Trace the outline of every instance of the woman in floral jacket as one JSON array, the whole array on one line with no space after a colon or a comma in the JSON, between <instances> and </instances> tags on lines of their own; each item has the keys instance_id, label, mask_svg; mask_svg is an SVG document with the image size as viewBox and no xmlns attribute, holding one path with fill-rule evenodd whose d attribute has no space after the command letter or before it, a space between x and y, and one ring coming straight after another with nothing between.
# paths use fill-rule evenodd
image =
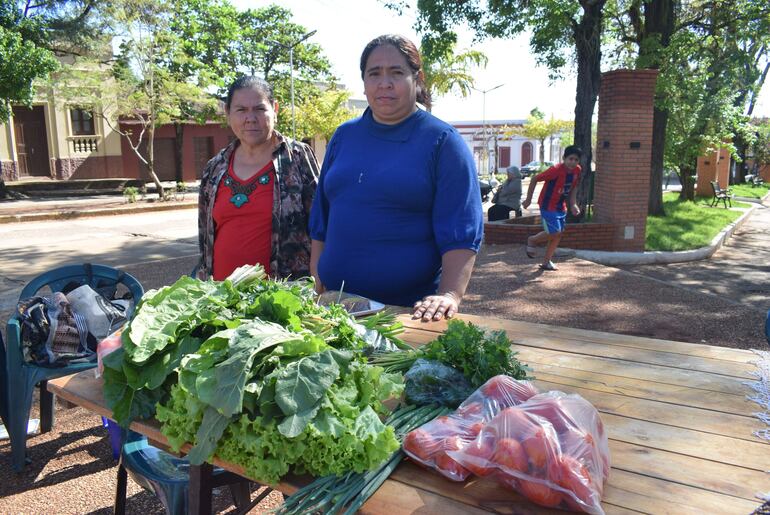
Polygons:
<instances>
[{"instance_id":1,"label":"woman in floral jacket","mask_svg":"<svg viewBox=\"0 0 770 515\"><path fill-rule=\"evenodd\" d=\"M202 174L199 199L199 242L201 257L197 277L223 280L237 267L247 264L261 264L269 275L278 278L297 278L309 275L310 241L308 230L308 220L319 173L317 161L309 146L285 137L274 129L278 107L269 84L258 77L241 77L229 89L225 105L227 119L236 139L209 161Z\"/></svg>"}]
</instances>

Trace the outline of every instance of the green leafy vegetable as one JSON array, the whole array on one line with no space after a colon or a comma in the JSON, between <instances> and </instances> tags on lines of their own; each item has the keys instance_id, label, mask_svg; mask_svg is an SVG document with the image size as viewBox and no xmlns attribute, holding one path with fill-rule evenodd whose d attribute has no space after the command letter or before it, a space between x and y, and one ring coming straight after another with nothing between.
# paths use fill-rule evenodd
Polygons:
<instances>
[{"instance_id":1,"label":"green leafy vegetable","mask_svg":"<svg viewBox=\"0 0 770 515\"><path fill-rule=\"evenodd\" d=\"M513 344L502 330L487 332L471 323L458 320L450 320L446 331L436 339L418 349L404 352L382 353L375 356L373 363L381 365L389 371L405 372L410 369L416 360L420 358L438 361L454 368L461 372L474 388L479 387L490 378L502 374L507 375L515 379L526 379L530 368L519 361L516 357L518 353L512 350Z\"/></svg>"},{"instance_id":2,"label":"green leafy vegetable","mask_svg":"<svg viewBox=\"0 0 770 515\"><path fill-rule=\"evenodd\" d=\"M311 283L291 283L266 280L259 266L237 269L225 282L204 281L183 277L171 286L147 293L123 337L123 348L105 358L105 397L120 425L127 426L133 418L155 416L172 449L179 451L186 442L193 446L188 459L196 465L216 455L242 465L252 477L274 483L290 469L324 475L374 469L399 447L392 428L382 423L379 417L388 411L382 402L403 392L402 377L366 363L362 350L372 345L392 346L381 335L396 336L402 328L392 317L380 316L360 326L341 306L317 306Z\"/></svg>"}]
</instances>

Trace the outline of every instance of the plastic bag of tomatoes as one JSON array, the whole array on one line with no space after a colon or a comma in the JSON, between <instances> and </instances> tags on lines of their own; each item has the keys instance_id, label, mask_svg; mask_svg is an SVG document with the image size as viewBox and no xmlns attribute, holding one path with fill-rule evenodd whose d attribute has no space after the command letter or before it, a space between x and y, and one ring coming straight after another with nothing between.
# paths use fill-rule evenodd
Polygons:
<instances>
[{"instance_id":1,"label":"plastic bag of tomatoes","mask_svg":"<svg viewBox=\"0 0 770 515\"><path fill-rule=\"evenodd\" d=\"M578 395L554 391L534 396L518 406L503 409L481 428L474 441L456 450L448 450L447 455L460 467L481 476L492 476L504 485L515 490L537 504L548 507L556 507L594 514L602 514L601 501L604 484L609 474L610 464L607 438L597 411L591 404Z\"/></svg>"},{"instance_id":2,"label":"plastic bag of tomatoes","mask_svg":"<svg viewBox=\"0 0 770 515\"><path fill-rule=\"evenodd\" d=\"M451 454L460 451L475 441L484 426L504 409L521 404L539 392L530 382L515 380L508 376L500 375L492 378L479 388L459 406L457 410L450 415L439 417L407 434L403 442L403 450L411 459L424 466L435 470L449 479L456 481L463 481L474 471L472 467L462 466Z\"/></svg>"}]
</instances>

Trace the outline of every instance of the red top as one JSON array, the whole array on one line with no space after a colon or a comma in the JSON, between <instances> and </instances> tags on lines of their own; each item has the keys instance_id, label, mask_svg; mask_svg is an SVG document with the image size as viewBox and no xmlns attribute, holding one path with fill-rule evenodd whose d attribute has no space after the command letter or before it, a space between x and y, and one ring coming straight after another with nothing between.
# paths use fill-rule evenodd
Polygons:
<instances>
[{"instance_id":1,"label":"red top","mask_svg":"<svg viewBox=\"0 0 770 515\"><path fill-rule=\"evenodd\" d=\"M567 209L567 202L572 187L576 187L581 171L580 164L570 171L562 162L550 168L538 175L538 179L544 181L540 194L538 202L541 210L548 211L556 211L565 212Z\"/></svg>"},{"instance_id":2,"label":"red top","mask_svg":"<svg viewBox=\"0 0 770 515\"><path fill-rule=\"evenodd\" d=\"M220 181L213 209L213 216L215 224L215 235L213 249L213 279L222 281L237 268L246 264L261 264L268 274L271 255L273 192L275 176L272 160L251 178L245 181L238 179L233 170L233 159L231 158L227 172ZM226 184L231 181L236 185L244 186L252 183L257 187L246 197L242 187L239 191ZM234 197L240 191L242 195Z\"/></svg>"}]
</instances>

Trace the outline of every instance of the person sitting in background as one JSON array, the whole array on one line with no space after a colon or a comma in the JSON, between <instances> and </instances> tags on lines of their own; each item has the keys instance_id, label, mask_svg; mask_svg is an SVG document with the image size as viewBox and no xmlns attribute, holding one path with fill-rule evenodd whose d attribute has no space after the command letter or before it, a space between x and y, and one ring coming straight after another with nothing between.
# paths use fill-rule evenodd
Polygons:
<instances>
[{"instance_id":1,"label":"person sitting in background","mask_svg":"<svg viewBox=\"0 0 770 515\"><path fill-rule=\"evenodd\" d=\"M260 77L247 76L238 79L230 86L225 103L227 122L237 138L209 161L202 174L199 201L199 244L201 255L197 276L202 279L224 280L239 266L260 264L270 276L277 278L298 278L310 275L309 263L311 242L308 231L309 217L319 172L315 156L308 145L285 137L275 130L278 103L274 99L272 87Z\"/></svg>"},{"instance_id":2,"label":"person sitting in background","mask_svg":"<svg viewBox=\"0 0 770 515\"><path fill-rule=\"evenodd\" d=\"M456 129L416 106L418 102L428 109L431 97L425 86L420 54L414 43L400 36L386 35L372 40L365 48L360 60L360 69L369 106L361 117L345 123L338 128L329 143L311 216L311 233L313 241L311 266L318 291L340 289L388 304L413 307L413 317L427 321L452 317L457 311L470 277L483 234L483 215L476 168L472 154Z\"/></svg>"},{"instance_id":3,"label":"person sitting in background","mask_svg":"<svg viewBox=\"0 0 770 515\"><path fill-rule=\"evenodd\" d=\"M493 197L492 201L494 205L489 208L488 213L488 222L508 219L511 211L514 211L517 217L522 217L521 205L522 183L522 177L519 168L515 166L510 166L507 170L507 179L498 189Z\"/></svg>"}]
</instances>

